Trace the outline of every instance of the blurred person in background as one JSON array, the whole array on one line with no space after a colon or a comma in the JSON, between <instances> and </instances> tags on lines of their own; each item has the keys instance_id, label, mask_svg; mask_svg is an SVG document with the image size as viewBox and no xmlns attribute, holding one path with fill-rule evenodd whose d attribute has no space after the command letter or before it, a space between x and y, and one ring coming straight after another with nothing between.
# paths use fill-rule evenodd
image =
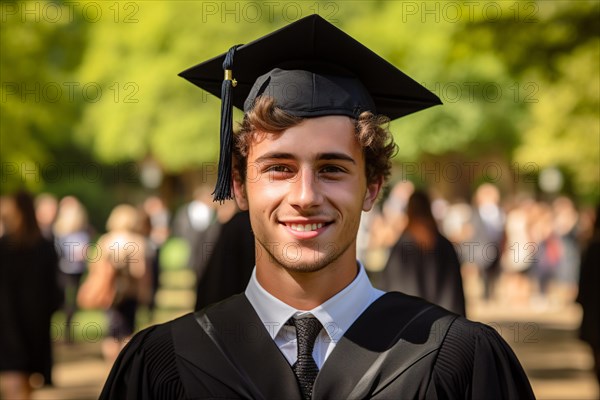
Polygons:
<instances>
[{"instance_id":1,"label":"blurred person in background","mask_svg":"<svg viewBox=\"0 0 600 400\"><path fill-rule=\"evenodd\" d=\"M580 338L590 345L593 353L596 378L600 386L600 205L596 210L596 216L594 225L593 234L589 242L582 255L579 282L579 292L576 300L581 304L583 311L583 315L580 330Z\"/></svg>"},{"instance_id":2,"label":"blurred person in background","mask_svg":"<svg viewBox=\"0 0 600 400\"><path fill-rule=\"evenodd\" d=\"M156 297L160 284L160 252L163 245L169 237L170 233L169 222L170 224L170 213L163 200L157 196L149 196L144 202L142 206L144 212L148 215L150 222L150 227L149 238L154 249L155 254L151 265L152 277L152 292L150 302L148 306L152 315L156 306Z\"/></svg>"},{"instance_id":3,"label":"blurred person in background","mask_svg":"<svg viewBox=\"0 0 600 400\"><path fill-rule=\"evenodd\" d=\"M208 272L208 266L210 263L210 259L216 257L215 253L221 252L216 249L218 240L220 240L223 225L227 223L237 211L237 208L234 201L226 201L214 207L215 217L204 231L197 233L190 251L190 266L195 273L196 277L196 292L198 301L205 291L205 289L211 290L215 293L219 293L221 287L216 282L212 282L216 287L211 286L203 288L206 284L205 276ZM230 236L227 240L233 240ZM230 254L232 257L236 254Z\"/></svg>"},{"instance_id":4,"label":"blurred person in background","mask_svg":"<svg viewBox=\"0 0 600 400\"><path fill-rule=\"evenodd\" d=\"M453 246L447 238L440 233L432 213L428 195L423 191L417 190L410 196L406 209L408 219L406 229L393 247L385 268L382 273L381 289L387 291L398 291L414 296L418 296L460 315L465 315L465 300L458 256Z\"/></svg>"},{"instance_id":5,"label":"blurred person in background","mask_svg":"<svg viewBox=\"0 0 600 400\"><path fill-rule=\"evenodd\" d=\"M409 181L398 181L392 188L389 195L383 204L382 211L386 221L393 233L393 243L395 243L407 226L407 209L409 200L415 189L414 184Z\"/></svg>"},{"instance_id":6,"label":"blurred person in background","mask_svg":"<svg viewBox=\"0 0 600 400\"><path fill-rule=\"evenodd\" d=\"M473 208L464 199L458 198L446 206L445 211L440 224L440 230L442 234L448 238L453 245L458 254L458 258L461 265L461 273L463 280L463 287L466 294L474 293L478 292L480 275L478 269L473 262L473 258L470 254L470 250L465 243L469 242L473 235L473 227L470 222L472 218Z\"/></svg>"},{"instance_id":7,"label":"blurred person in background","mask_svg":"<svg viewBox=\"0 0 600 400\"><path fill-rule=\"evenodd\" d=\"M536 245L536 250L532 272L537 285L538 294L532 299L534 306L543 309L550 305L550 288L555 279L557 271L563 257L563 246L561 241L555 230L553 209L546 203L538 203L532 214L533 222L531 234L534 242Z\"/></svg>"},{"instance_id":8,"label":"blurred person in background","mask_svg":"<svg viewBox=\"0 0 600 400\"><path fill-rule=\"evenodd\" d=\"M357 245L361 244L361 250L364 258L362 260L360 252L358 259L363 261L371 279L377 285L382 278L381 273L389 257L390 250L396 242L406 227L407 222L406 209L409 197L414 192L414 186L412 182L408 181L400 181L393 185L388 197L383 200L381 208L375 207L367 213L361 213L361 226L357 240ZM367 241L364 238L365 234L364 230L367 230L369 236ZM369 218L362 218L367 214Z\"/></svg>"},{"instance_id":9,"label":"blurred person in background","mask_svg":"<svg viewBox=\"0 0 600 400\"><path fill-rule=\"evenodd\" d=\"M205 236L211 233L206 231L216 221L216 211L212 201L211 195L212 189L203 184L194 190L193 199L188 203L180 207L176 213L173 222L173 235L184 239L188 245L189 251L188 267L197 270L199 265L203 264L202 259L203 255L193 250L207 240Z\"/></svg>"},{"instance_id":10,"label":"blurred person in background","mask_svg":"<svg viewBox=\"0 0 600 400\"><path fill-rule=\"evenodd\" d=\"M169 225L171 216L169 211L164 202L159 196L150 196L144 200L142 207L145 212L150 217L151 228L150 237L153 242L159 247L163 245L169 237L170 233Z\"/></svg>"},{"instance_id":11,"label":"blurred person in background","mask_svg":"<svg viewBox=\"0 0 600 400\"><path fill-rule=\"evenodd\" d=\"M516 202L512 208L508 211L506 219L506 243L501 258L501 265L506 288L503 299L516 304L525 305L529 300L531 293L531 283L530 276L531 270L536 254L536 247L530 234L532 221L530 215L535 203L532 199L523 199Z\"/></svg>"},{"instance_id":12,"label":"blurred person in background","mask_svg":"<svg viewBox=\"0 0 600 400\"><path fill-rule=\"evenodd\" d=\"M53 227L55 242L59 256L60 281L64 295L65 329L67 342L71 344L74 339L71 324L74 315L77 310L77 304L76 300L82 277L87 268L86 249L90 241L87 211L78 199L72 196L66 196L60 202L57 217Z\"/></svg>"},{"instance_id":13,"label":"blurred person in background","mask_svg":"<svg viewBox=\"0 0 600 400\"><path fill-rule=\"evenodd\" d=\"M469 222L471 220L472 210L471 206L463 200L461 199L447 206L441 225L443 234L452 242L460 246L471 238L473 234L473 230ZM468 260L463 254L462 249L458 256L461 261L467 264Z\"/></svg>"},{"instance_id":14,"label":"blurred person in background","mask_svg":"<svg viewBox=\"0 0 600 400\"><path fill-rule=\"evenodd\" d=\"M575 299L577 295L577 287L581 257L578 240L579 232L579 215L572 200L565 196L561 196L552 201L552 207L554 215L554 229L561 243L562 251L562 256L557 268L556 277L557 300L562 304L571 304Z\"/></svg>"},{"instance_id":15,"label":"blurred person in background","mask_svg":"<svg viewBox=\"0 0 600 400\"><path fill-rule=\"evenodd\" d=\"M206 260L198 276L196 295L196 301L195 310L199 310L209 305L223 300L233 295L244 291L252 274L255 263L255 240L250 223L249 213L245 211L239 211L234 201L226 201L217 208L218 222L208 229L213 231L210 241L202 244L205 248L203 254Z\"/></svg>"},{"instance_id":16,"label":"blurred person in background","mask_svg":"<svg viewBox=\"0 0 600 400\"><path fill-rule=\"evenodd\" d=\"M36 218L42 234L45 238L51 241L54 240L53 233L53 225L57 216L58 206L58 200L54 195L47 193L41 193L35 199L35 208Z\"/></svg>"},{"instance_id":17,"label":"blurred person in background","mask_svg":"<svg viewBox=\"0 0 600 400\"><path fill-rule=\"evenodd\" d=\"M21 191L14 195L3 199L0 210L5 229L5 233L0 239L0 397L11 399L29 399L32 391L32 379L41 376L44 384L51 384L52 354L50 331L51 316L59 307L62 300L61 292L57 283L58 259L53 243L44 238L36 220L33 198L29 193Z\"/></svg>"},{"instance_id":18,"label":"blurred person in background","mask_svg":"<svg viewBox=\"0 0 600 400\"><path fill-rule=\"evenodd\" d=\"M491 300L494 296L495 287L500 274L500 257L504 242L504 213L500 206L500 193L497 187L489 183L485 183L477 188L474 197L474 205L470 223L473 228L473 235L469 241L469 256L471 260L478 268L483 286L483 299L487 301Z\"/></svg>"},{"instance_id":19,"label":"blurred person in background","mask_svg":"<svg viewBox=\"0 0 600 400\"><path fill-rule=\"evenodd\" d=\"M147 264L147 243L145 238L139 234L140 220L139 211L133 206L126 204L117 205L112 211L106 223L107 233L100 237L98 241L98 257L90 262L89 266L90 272L79 293L78 300L79 305L86 308L106 308L109 325L108 337L103 341L102 349L106 360L112 363L126 341L135 330L135 320L137 309L140 303L148 304L151 294L151 273ZM100 291L103 298L99 300L99 294L92 289L98 280L108 283L108 288L103 287Z\"/></svg>"},{"instance_id":20,"label":"blurred person in background","mask_svg":"<svg viewBox=\"0 0 600 400\"><path fill-rule=\"evenodd\" d=\"M151 323L155 304L154 301L156 293L158 289L158 281L157 277L159 273L158 247L152 239L152 221L150 215L144 210L143 205L137 209L138 214L137 225L133 231L140 235L143 240L143 248L139 250L143 251L143 255L146 268L146 273L143 284L144 285L143 294L139 299L141 305L148 307L148 323Z\"/></svg>"}]
</instances>

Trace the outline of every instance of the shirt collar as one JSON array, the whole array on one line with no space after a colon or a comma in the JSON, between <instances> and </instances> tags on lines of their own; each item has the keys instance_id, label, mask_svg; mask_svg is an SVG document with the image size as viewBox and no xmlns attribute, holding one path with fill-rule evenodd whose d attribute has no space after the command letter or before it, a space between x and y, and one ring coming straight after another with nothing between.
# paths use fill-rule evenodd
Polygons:
<instances>
[{"instance_id":1,"label":"shirt collar","mask_svg":"<svg viewBox=\"0 0 600 400\"><path fill-rule=\"evenodd\" d=\"M359 271L355 279L347 286L327 301L311 310L305 311L300 311L290 306L268 293L259 283L256 278L256 269L253 270L252 275L245 292L246 296L262 321L270 336L274 339L287 321L294 316L302 316L310 313L320 321L332 341L337 342L354 322L371 303L385 293L374 288L371 284L363 266L359 262Z\"/></svg>"}]
</instances>

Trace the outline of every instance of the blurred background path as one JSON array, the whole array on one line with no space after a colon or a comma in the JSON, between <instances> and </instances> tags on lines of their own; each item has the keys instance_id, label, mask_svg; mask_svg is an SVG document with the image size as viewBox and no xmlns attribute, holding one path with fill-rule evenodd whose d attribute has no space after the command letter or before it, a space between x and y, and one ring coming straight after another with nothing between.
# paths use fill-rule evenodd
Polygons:
<instances>
[{"instance_id":1,"label":"blurred background path","mask_svg":"<svg viewBox=\"0 0 600 400\"><path fill-rule=\"evenodd\" d=\"M470 319L481 321L489 324L499 331L516 353L524 366L538 399L557 399L591 400L600 398L600 393L591 373L592 359L590 351L586 344L577 339L577 330L581 316L580 307L575 304L558 307L512 307L496 302L484 303L476 298L477 287L467 281L465 287L469 301L468 313ZM34 399L84 400L97 398L110 367L102 358L100 344L100 340L95 341L90 330L88 341L79 341L72 345L67 345L61 342L56 343L55 352L56 362L54 370L55 387L41 389L35 392ZM167 278L169 284L161 294L161 308L157 314L157 319L164 320L186 312L186 306L194 296L191 290L181 286L181 282L190 281L186 271L177 271Z\"/></svg>"}]
</instances>

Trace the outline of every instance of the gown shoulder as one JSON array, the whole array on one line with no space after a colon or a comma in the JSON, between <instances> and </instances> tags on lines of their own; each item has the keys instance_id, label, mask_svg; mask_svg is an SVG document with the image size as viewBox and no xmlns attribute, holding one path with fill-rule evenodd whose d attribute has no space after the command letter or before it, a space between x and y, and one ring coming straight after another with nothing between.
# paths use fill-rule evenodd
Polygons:
<instances>
[{"instance_id":1,"label":"gown shoulder","mask_svg":"<svg viewBox=\"0 0 600 400\"><path fill-rule=\"evenodd\" d=\"M448 330L439 351L432 375L433 383L432 389L450 398L478 399L482 398L491 399L535 399L534 395L527 377L521 365L513 351L505 340L490 326L458 317Z\"/></svg>"},{"instance_id":2,"label":"gown shoulder","mask_svg":"<svg viewBox=\"0 0 600 400\"><path fill-rule=\"evenodd\" d=\"M135 334L119 355L112 368L99 399L132 399L136 398L153 399L180 399L185 398L185 391L177 367L172 331L175 320L168 323L152 326Z\"/></svg>"}]
</instances>

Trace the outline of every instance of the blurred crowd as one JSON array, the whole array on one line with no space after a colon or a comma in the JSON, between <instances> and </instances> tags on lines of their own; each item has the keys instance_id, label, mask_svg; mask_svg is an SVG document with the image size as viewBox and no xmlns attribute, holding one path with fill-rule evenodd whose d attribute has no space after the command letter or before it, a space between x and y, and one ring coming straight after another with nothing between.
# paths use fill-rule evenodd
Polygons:
<instances>
[{"instance_id":1,"label":"blurred crowd","mask_svg":"<svg viewBox=\"0 0 600 400\"><path fill-rule=\"evenodd\" d=\"M152 315L160 282L160 251L173 236L183 241L189 250L188 266L196 275L196 309L244 290L254 264L254 242L247 213L240 212L232 200L220 205L212 202L209 187L199 187L189 201L172 211L159 196L150 196L138 205L120 204L113 209L103 229L89 225L87 207L73 195L59 199L49 194L41 194L34 198L26 192L0 198L0 249L1 263L0 366L2 395L27 399L33 383L29 376L35 372L43 383L51 383L51 340L48 328L54 311L62 310L65 320L65 343L74 341L71 326L74 315L79 309L100 309L106 312L108 326L102 352L108 361L114 360L126 339L136 330L136 312L142 306ZM594 210L579 210L572 200L563 196L544 201L522 195L503 199L498 188L486 182L478 187L469 201L450 201L436 194L416 189L412 183L403 181L394 185L376 208L362 217L357 244L358 257L367 270L375 286L387 290L398 290L423 297L464 316L472 299L545 309L567 305L577 300L582 254L594 236ZM478 282L465 297L465 282Z\"/></svg>"},{"instance_id":2,"label":"blurred crowd","mask_svg":"<svg viewBox=\"0 0 600 400\"><path fill-rule=\"evenodd\" d=\"M75 340L73 318L77 310L104 310L108 328L103 332L102 351L105 359L112 363L129 338L138 328L138 310L143 308L152 323L160 280L160 251L169 238L177 237L185 243L184 252L189 255L186 264L196 273L197 309L243 290L254 264L254 242L247 213L239 213L233 200L217 205L211 201L210 189L202 187L195 191L192 200L178 208L173 217L161 198L152 195L138 205L120 204L112 209L103 229L98 229L89 223L87 207L73 195L59 199L46 192L35 197L24 191L0 198L0 352L0 398L29 399L34 387L52 383L52 353L51 320L55 312L61 311L65 320L60 339L69 344ZM218 268L227 263L232 268Z\"/></svg>"},{"instance_id":3,"label":"blurred crowd","mask_svg":"<svg viewBox=\"0 0 600 400\"><path fill-rule=\"evenodd\" d=\"M593 235L594 212L591 208L579 211L571 199L562 195L549 201L539 200L524 195L503 199L499 189L492 184L484 183L477 188L471 201L452 201L433 195L431 200L409 182L400 182L393 186L388 197L382 202L380 207L364 218L359 239L359 257L371 273L376 284L385 275L394 247L411 229L411 211L409 205L414 194L430 211L435 223L429 226L451 242L458 258L463 278L476 276L479 284L475 289L478 297L485 301L493 300L520 305L528 304L538 308L558 306L574 301L577 295L581 252ZM419 246L403 243L402 252L406 255Z\"/></svg>"}]
</instances>

